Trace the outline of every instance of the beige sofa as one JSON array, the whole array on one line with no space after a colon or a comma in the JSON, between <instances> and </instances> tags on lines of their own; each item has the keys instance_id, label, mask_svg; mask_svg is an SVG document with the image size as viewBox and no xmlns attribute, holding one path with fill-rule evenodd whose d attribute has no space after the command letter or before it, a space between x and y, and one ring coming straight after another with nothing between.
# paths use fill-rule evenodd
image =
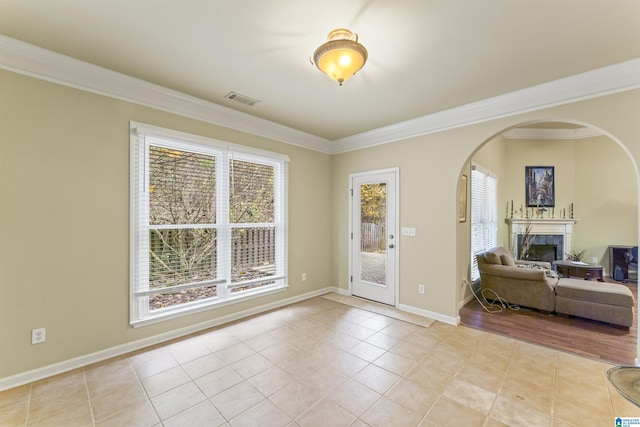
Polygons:
<instances>
[{"instance_id":1,"label":"beige sofa","mask_svg":"<svg viewBox=\"0 0 640 427\"><path fill-rule=\"evenodd\" d=\"M509 251L503 247L497 247L477 255L483 293L488 300L494 299L498 296L507 302L548 312L553 312L610 323L628 328L633 326L635 301L632 292L624 285L566 278L557 279L557 274L550 270L551 265L547 263L514 260Z\"/></svg>"},{"instance_id":2,"label":"beige sofa","mask_svg":"<svg viewBox=\"0 0 640 427\"><path fill-rule=\"evenodd\" d=\"M499 297L510 303L533 308L552 313L555 309L555 287L559 278L550 276L551 264L544 262L527 262L515 260L509 251L504 247L497 247L476 255L476 257L481 278L481 286L483 291L488 289L494 292L484 292L487 299L495 299L494 291ZM536 268L528 268L529 265Z\"/></svg>"}]
</instances>

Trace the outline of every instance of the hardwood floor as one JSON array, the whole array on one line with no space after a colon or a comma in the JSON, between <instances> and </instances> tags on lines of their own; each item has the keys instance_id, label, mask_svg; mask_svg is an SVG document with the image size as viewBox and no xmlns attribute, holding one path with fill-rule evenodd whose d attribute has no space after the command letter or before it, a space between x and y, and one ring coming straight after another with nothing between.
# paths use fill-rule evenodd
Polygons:
<instances>
[{"instance_id":1,"label":"hardwood floor","mask_svg":"<svg viewBox=\"0 0 640 427\"><path fill-rule=\"evenodd\" d=\"M507 309L499 313L486 313L475 299L466 304L460 311L461 323L466 326L517 339L534 343L616 365L633 365L636 357L637 329L637 283L626 283L634 295L636 303L634 324L628 330L619 328L606 323L554 314L545 314L535 310L522 308L518 311ZM606 281L614 282L607 277Z\"/></svg>"}]
</instances>

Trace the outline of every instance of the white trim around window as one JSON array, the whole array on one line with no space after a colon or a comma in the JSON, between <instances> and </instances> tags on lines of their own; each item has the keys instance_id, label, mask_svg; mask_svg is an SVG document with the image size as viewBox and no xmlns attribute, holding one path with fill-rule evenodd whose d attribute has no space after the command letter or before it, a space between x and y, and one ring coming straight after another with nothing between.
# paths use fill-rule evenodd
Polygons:
<instances>
[{"instance_id":1,"label":"white trim around window","mask_svg":"<svg viewBox=\"0 0 640 427\"><path fill-rule=\"evenodd\" d=\"M130 239L130 324L137 327L239 302L287 289L287 175L289 158L284 155L139 123L130 122L130 137L131 232Z\"/></svg>"}]
</instances>

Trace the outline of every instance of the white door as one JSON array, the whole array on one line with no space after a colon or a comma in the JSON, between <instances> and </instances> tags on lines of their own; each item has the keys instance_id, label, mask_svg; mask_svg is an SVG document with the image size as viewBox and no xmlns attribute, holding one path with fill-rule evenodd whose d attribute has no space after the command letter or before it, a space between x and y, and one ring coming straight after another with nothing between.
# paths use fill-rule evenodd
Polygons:
<instances>
[{"instance_id":1,"label":"white door","mask_svg":"<svg viewBox=\"0 0 640 427\"><path fill-rule=\"evenodd\" d=\"M398 171L396 169L351 175L351 243L350 247L351 265L351 291L353 295L394 306L396 302L397 227L396 222L397 210L397 177Z\"/></svg>"}]
</instances>

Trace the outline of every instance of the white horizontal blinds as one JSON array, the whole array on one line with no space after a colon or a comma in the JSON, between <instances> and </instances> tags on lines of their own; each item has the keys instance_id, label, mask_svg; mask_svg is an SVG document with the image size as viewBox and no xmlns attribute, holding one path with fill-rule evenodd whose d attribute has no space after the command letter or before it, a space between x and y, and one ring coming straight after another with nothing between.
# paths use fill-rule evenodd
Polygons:
<instances>
[{"instance_id":1,"label":"white horizontal blinds","mask_svg":"<svg viewBox=\"0 0 640 427\"><path fill-rule=\"evenodd\" d=\"M149 271L147 289L139 294L149 296L148 310L152 311L218 296L218 284L224 283L218 273L217 253L216 204L216 154L195 152L187 145L172 141L146 136L148 187L148 259Z\"/></svg>"},{"instance_id":2,"label":"white horizontal blinds","mask_svg":"<svg viewBox=\"0 0 640 427\"><path fill-rule=\"evenodd\" d=\"M136 321L199 307L259 288L286 286L286 156L261 151L214 141L210 145L207 139L141 125L132 131L132 320ZM143 133L156 131L160 135ZM230 148L240 148L238 153Z\"/></svg>"},{"instance_id":3,"label":"white horizontal blinds","mask_svg":"<svg viewBox=\"0 0 640 427\"><path fill-rule=\"evenodd\" d=\"M497 178L490 172L474 164L471 173L471 262L472 266L471 271L471 280L474 281L480 279L476 258L476 254L493 247L497 246Z\"/></svg>"},{"instance_id":4,"label":"white horizontal blinds","mask_svg":"<svg viewBox=\"0 0 640 427\"><path fill-rule=\"evenodd\" d=\"M276 220L280 215L276 215L275 195L276 191L276 165L236 157L229 160L229 220L231 232L231 282L234 286L231 292L235 292L272 284L276 275L276 249L277 245Z\"/></svg>"}]
</instances>

